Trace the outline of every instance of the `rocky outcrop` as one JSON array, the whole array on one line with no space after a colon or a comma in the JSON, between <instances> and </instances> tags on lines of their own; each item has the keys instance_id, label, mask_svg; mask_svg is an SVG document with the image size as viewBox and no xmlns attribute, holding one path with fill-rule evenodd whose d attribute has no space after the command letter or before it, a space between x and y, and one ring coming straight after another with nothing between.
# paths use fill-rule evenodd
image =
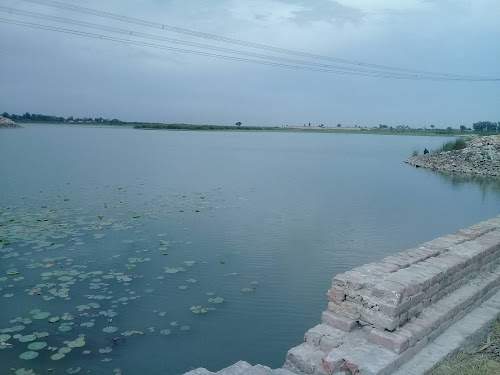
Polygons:
<instances>
[{"instance_id":1,"label":"rocky outcrop","mask_svg":"<svg viewBox=\"0 0 500 375\"><path fill-rule=\"evenodd\" d=\"M22 127L11 120L2 116L0 116L0 128L20 128Z\"/></svg>"},{"instance_id":2,"label":"rocky outcrop","mask_svg":"<svg viewBox=\"0 0 500 375\"><path fill-rule=\"evenodd\" d=\"M483 176L500 177L500 135L493 135L491 136L479 136L467 142L467 147L463 149L445 152L433 153L415 156L408 159L406 163L416 167L421 167L439 171L456 172L483 175Z\"/></svg>"}]
</instances>

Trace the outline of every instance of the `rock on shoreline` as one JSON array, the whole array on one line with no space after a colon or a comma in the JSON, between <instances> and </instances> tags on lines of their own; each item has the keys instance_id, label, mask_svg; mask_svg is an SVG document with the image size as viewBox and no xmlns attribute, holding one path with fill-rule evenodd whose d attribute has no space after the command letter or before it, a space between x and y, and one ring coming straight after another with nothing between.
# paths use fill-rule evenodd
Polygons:
<instances>
[{"instance_id":1,"label":"rock on shoreline","mask_svg":"<svg viewBox=\"0 0 500 375\"><path fill-rule=\"evenodd\" d=\"M413 166L427 168L432 170L476 174L494 177L500 177L500 135L493 135L491 136L478 136L469 141L466 148L458 150L420 155L409 158L406 162Z\"/></svg>"},{"instance_id":2,"label":"rock on shoreline","mask_svg":"<svg viewBox=\"0 0 500 375\"><path fill-rule=\"evenodd\" d=\"M22 128L22 127L11 120L2 116L0 116L0 128Z\"/></svg>"}]
</instances>

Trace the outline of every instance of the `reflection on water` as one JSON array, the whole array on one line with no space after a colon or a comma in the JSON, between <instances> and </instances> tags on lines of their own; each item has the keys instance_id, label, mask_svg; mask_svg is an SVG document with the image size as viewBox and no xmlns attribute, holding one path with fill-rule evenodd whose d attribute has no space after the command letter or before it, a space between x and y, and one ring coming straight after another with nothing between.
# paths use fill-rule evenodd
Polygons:
<instances>
[{"instance_id":1,"label":"reflection on water","mask_svg":"<svg viewBox=\"0 0 500 375\"><path fill-rule=\"evenodd\" d=\"M287 350L301 342L305 331L320 322L321 313L326 307L326 293L334 275L497 215L500 204L500 188L494 180L460 175L447 175L409 166L403 162L414 149L437 148L444 138L339 134L161 132L69 126L28 125L20 131L0 132L0 317L0 374L10 367L26 373L45 374L50 367L54 374L75 373L116 375L146 373L176 375L197 366L217 370L243 359L276 367L282 366Z\"/></svg>"},{"instance_id":2,"label":"reflection on water","mask_svg":"<svg viewBox=\"0 0 500 375\"><path fill-rule=\"evenodd\" d=\"M437 171L436 173L441 176L443 180L449 183L454 186L464 185L469 184L475 184L481 187L483 196L483 200L487 193L500 194L500 177L488 177L480 175L469 174Z\"/></svg>"}]
</instances>

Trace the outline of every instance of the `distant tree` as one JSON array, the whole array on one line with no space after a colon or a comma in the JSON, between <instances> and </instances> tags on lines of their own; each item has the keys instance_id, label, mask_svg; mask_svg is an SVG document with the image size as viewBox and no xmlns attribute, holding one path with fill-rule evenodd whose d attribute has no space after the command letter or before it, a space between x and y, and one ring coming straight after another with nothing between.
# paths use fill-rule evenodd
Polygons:
<instances>
[{"instance_id":1,"label":"distant tree","mask_svg":"<svg viewBox=\"0 0 500 375\"><path fill-rule=\"evenodd\" d=\"M29 112L27 112L21 117L24 119L25 119L29 120L31 117L31 116Z\"/></svg>"},{"instance_id":2,"label":"distant tree","mask_svg":"<svg viewBox=\"0 0 500 375\"><path fill-rule=\"evenodd\" d=\"M386 129L389 127L387 125L379 124L379 128L382 129Z\"/></svg>"},{"instance_id":3,"label":"distant tree","mask_svg":"<svg viewBox=\"0 0 500 375\"><path fill-rule=\"evenodd\" d=\"M451 127L447 127L447 131L453 131L453 128Z\"/></svg>"},{"instance_id":4,"label":"distant tree","mask_svg":"<svg viewBox=\"0 0 500 375\"><path fill-rule=\"evenodd\" d=\"M2 115L3 117L8 118L9 118L9 114L7 112L3 112Z\"/></svg>"},{"instance_id":5,"label":"distant tree","mask_svg":"<svg viewBox=\"0 0 500 375\"><path fill-rule=\"evenodd\" d=\"M481 121L473 124L473 129L476 131L488 131L492 132L496 131L497 127L497 124L489 121Z\"/></svg>"},{"instance_id":6,"label":"distant tree","mask_svg":"<svg viewBox=\"0 0 500 375\"><path fill-rule=\"evenodd\" d=\"M341 127L342 125L341 124L337 124L337 127Z\"/></svg>"},{"instance_id":7,"label":"distant tree","mask_svg":"<svg viewBox=\"0 0 500 375\"><path fill-rule=\"evenodd\" d=\"M69 122L74 120L73 116L70 116L65 120Z\"/></svg>"},{"instance_id":8,"label":"distant tree","mask_svg":"<svg viewBox=\"0 0 500 375\"><path fill-rule=\"evenodd\" d=\"M435 129L435 125L431 125L429 126L433 129Z\"/></svg>"},{"instance_id":9,"label":"distant tree","mask_svg":"<svg viewBox=\"0 0 500 375\"><path fill-rule=\"evenodd\" d=\"M464 132L468 129L467 128L465 125L461 125L460 127L460 131L463 132Z\"/></svg>"},{"instance_id":10,"label":"distant tree","mask_svg":"<svg viewBox=\"0 0 500 375\"><path fill-rule=\"evenodd\" d=\"M236 124L236 126L240 126L243 124L240 122L236 122L235 126Z\"/></svg>"},{"instance_id":11,"label":"distant tree","mask_svg":"<svg viewBox=\"0 0 500 375\"><path fill-rule=\"evenodd\" d=\"M497 129L497 124L492 122L487 122L486 127L487 131L491 132L495 132Z\"/></svg>"},{"instance_id":12,"label":"distant tree","mask_svg":"<svg viewBox=\"0 0 500 375\"><path fill-rule=\"evenodd\" d=\"M308 123L308 126L311 127L311 123Z\"/></svg>"},{"instance_id":13,"label":"distant tree","mask_svg":"<svg viewBox=\"0 0 500 375\"><path fill-rule=\"evenodd\" d=\"M324 125L322 124L320 124L320 127L324 127Z\"/></svg>"}]
</instances>

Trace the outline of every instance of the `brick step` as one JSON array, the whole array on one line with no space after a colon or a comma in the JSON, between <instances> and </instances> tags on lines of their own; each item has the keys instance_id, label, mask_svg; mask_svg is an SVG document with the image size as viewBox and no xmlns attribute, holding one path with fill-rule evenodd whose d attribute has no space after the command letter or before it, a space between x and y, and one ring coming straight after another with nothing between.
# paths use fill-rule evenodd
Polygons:
<instances>
[{"instance_id":1,"label":"brick step","mask_svg":"<svg viewBox=\"0 0 500 375\"><path fill-rule=\"evenodd\" d=\"M196 369L189 372L183 375L297 375L285 369L276 369L274 370L266 366L260 365L253 366L248 363L244 361L239 361L233 365L219 371L215 373L209 371L203 368Z\"/></svg>"},{"instance_id":2,"label":"brick step","mask_svg":"<svg viewBox=\"0 0 500 375\"><path fill-rule=\"evenodd\" d=\"M403 325L394 332L390 332L376 328L372 329L369 334L368 338L371 342L376 343L394 351L397 353L401 353L412 347L421 340L425 339L431 342L451 325L492 295L496 293L500 284L500 266L491 272L483 274L464 285L439 301L423 310L415 319Z\"/></svg>"},{"instance_id":3,"label":"brick step","mask_svg":"<svg viewBox=\"0 0 500 375\"><path fill-rule=\"evenodd\" d=\"M489 331L492 324L497 320L500 315L500 292L498 292L480 306L474 309L464 317L453 324L441 335L420 351L411 359L400 367L393 375L423 375L428 373L441 362L458 351L473 347L485 337Z\"/></svg>"},{"instance_id":4,"label":"brick step","mask_svg":"<svg viewBox=\"0 0 500 375\"><path fill-rule=\"evenodd\" d=\"M324 375L328 374L322 369L322 357L324 356L324 352L320 348L306 342L289 350L286 356L286 360L284 368L296 374L302 375L305 374Z\"/></svg>"},{"instance_id":5,"label":"brick step","mask_svg":"<svg viewBox=\"0 0 500 375\"><path fill-rule=\"evenodd\" d=\"M418 247L386 258L379 262L368 264L336 276L332 279L332 287L328 293L329 302L328 307L329 311L350 320L335 319L335 327L349 331L355 328L354 322L364 322L380 328L392 331L419 313L422 309L437 302L461 287L477 275L497 267L500 261L500 230L496 230L500 224L500 217L497 217L463 230L458 234L445 236L423 244Z\"/></svg>"},{"instance_id":6,"label":"brick step","mask_svg":"<svg viewBox=\"0 0 500 375\"><path fill-rule=\"evenodd\" d=\"M310 345L320 348L324 353L336 347L340 346L343 342L348 333L340 329L335 328L327 324L320 324L307 331L304 337L304 341Z\"/></svg>"}]
</instances>

